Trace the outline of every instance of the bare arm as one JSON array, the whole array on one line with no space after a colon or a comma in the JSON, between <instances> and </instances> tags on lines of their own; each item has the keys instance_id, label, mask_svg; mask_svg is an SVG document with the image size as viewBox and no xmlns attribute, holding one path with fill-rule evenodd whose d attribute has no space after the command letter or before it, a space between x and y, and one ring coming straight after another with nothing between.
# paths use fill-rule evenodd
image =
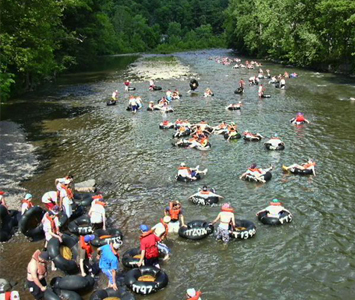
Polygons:
<instances>
[{"instance_id":1,"label":"bare arm","mask_svg":"<svg viewBox=\"0 0 355 300\"><path fill-rule=\"evenodd\" d=\"M30 268L30 273L32 278L34 282L41 290L41 291L45 291L46 289L46 287L42 285L38 278L37 273L37 268L36 264L31 263Z\"/></svg>"},{"instance_id":2,"label":"bare arm","mask_svg":"<svg viewBox=\"0 0 355 300\"><path fill-rule=\"evenodd\" d=\"M141 256L139 261L137 265L138 265L139 268L143 263L145 254L145 250L141 250Z\"/></svg>"},{"instance_id":3,"label":"bare arm","mask_svg":"<svg viewBox=\"0 0 355 300\"><path fill-rule=\"evenodd\" d=\"M220 220L220 212L218 215L212 223L212 225L216 223Z\"/></svg>"}]
</instances>

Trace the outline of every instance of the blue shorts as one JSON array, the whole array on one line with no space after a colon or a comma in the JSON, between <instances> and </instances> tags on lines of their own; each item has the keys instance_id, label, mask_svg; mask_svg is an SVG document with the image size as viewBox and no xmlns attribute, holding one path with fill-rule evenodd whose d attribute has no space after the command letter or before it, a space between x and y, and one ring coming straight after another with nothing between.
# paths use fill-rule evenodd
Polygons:
<instances>
[{"instance_id":1,"label":"blue shorts","mask_svg":"<svg viewBox=\"0 0 355 300\"><path fill-rule=\"evenodd\" d=\"M108 277L110 284L113 284L113 280L112 271L114 270L106 269L102 269L102 272Z\"/></svg>"}]
</instances>

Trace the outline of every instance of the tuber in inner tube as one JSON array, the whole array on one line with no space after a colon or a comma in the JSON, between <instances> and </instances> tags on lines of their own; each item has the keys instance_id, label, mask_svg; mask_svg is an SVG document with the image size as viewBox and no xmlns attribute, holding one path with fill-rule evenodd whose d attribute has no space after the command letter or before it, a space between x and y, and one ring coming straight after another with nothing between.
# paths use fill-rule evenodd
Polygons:
<instances>
[{"instance_id":1,"label":"tuber in inner tube","mask_svg":"<svg viewBox=\"0 0 355 300\"><path fill-rule=\"evenodd\" d=\"M97 195L94 193L75 193L74 196L74 201L77 205L82 206L90 206L92 201L93 201L93 196Z\"/></svg>"},{"instance_id":2,"label":"tuber in inner tube","mask_svg":"<svg viewBox=\"0 0 355 300\"><path fill-rule=\"evenodd\" d=\"M186 224L188 226L186 227L180 227L179 231L178 232L179 236L187 239L194 240L200 240L205 238L209 235L213 233L214 229L213 225L209 224L208 222L199 220L195 220L190 222Z\"/></svg>"},{"instance_id":3,"label":"tuber in inner tube","mask_svg":"<svg viewBox=\"0 0 355 300\"><path fill-rule=\"evenodd\" d=\"M197 89L199 85L198 81L196 79L192 79L191 78L190 83L189 85L191 90L193 91Z\"/></svg>"},{"instance_id":4,"label":"tuber in inner tube","mask_svg":"<svg viewBox=\"0 0 355 300\"><path fill-rule=\"evenodd\" d=\"M135 293L139 294L146 295L157 292L167 286L168 282L168 277L166 273L160 269L152 266L145 266L138 269L138 268L133 269L127 272L124 281L128 288L129 288ZM151 278L152 281L143 281L145 277Z\"/></svg>"},{"instance_id":5,"label":"tuber in inner tube","mask_svg":"<svg viewBox=\"0 0 355 300\"><path fill-rule=\"evenodd\" d=\"M254 176L250 175L246 175L245 178L245 180L252 182L261 182ZM269 172L267 172L261 176L265 181L269 181L272 177L272 173L268 171Z\"/></svg>"},{"instance_id":6,"label":"tuber in inner tube","mask_svg":"<svg viewBox=\"0 0 355 300\"><path fill-rule=\"evenodd\" d=\"M110 100L106 102L107 106L111 106L116 105L117 101L115 100Z\"/></svg>"},{"instance_id":7,"label":"tuber in inner tube","mask_svg":"<svg viewBox=\"0 0 355 300\"><path fill-rule=\"evenodd\" d=\"M258 218L261 223L268 225L283 225L283 224L292 222L293 218L292 214L289 213L285 211L283 211L280 213L279 214L279 218L271 217L267 216L267 211L265 211L258 214Z\"/></svg>"},{"instance_id":8,"label":"tuber in inner tube","mask_svg":"<svg viewBox=\"0 0 355 300\"><path fill-rule=\"evenodd\" d=\"M83 277L79 275L68 275L64 277L55 277L52 279L50 283L53 289L56 290L56 289L74 291L78 293L84 293L88 291L92 290L94 283L94 278L88 275L84 277Z\"/></svg>"},{"instance_id":9,"label":"tuber in inner tube","mask_svg":"<svg viewBox=\"0 0 355 300\"><path fill-rule=\"evenodd\" d=\"M51 238L48 243L47 248L50 258L54 263L57 268L61 270L70 274L76 274L79 270L76 260L78 255L78 250L77 246L78 240L76 237L70 236L66 234L63 234L62 239L63 243L60 243L59 239L55 238ZM70 249L71 259L65 258L65 254L62 254L61 247L65 246ZM67 288L62 288L65 289Z\"/></svg>"},{"instance_id":10,"label":"tuber in inner tube","mask_svg":"<svg viewBox=\"0 0 355 300\"><path fill-rule=\"evenodd\" d=\"M190 178L181 176L182 175L177 175L176 177L177 181L187 182L194 181L196 181L191 179ZM193 178L196 178L196 180L199 180L201 179L201 175L199 174L195 174L197 175Z\"/></svg>"},{"instance_id":11,"label":"tuber in inner tube","mask_svg":"<svg viewBox=\"0 0 355 300\"><path fill-rule=\"evenodd\" d=\"M99 290L95 292L90 296L90 300L103 300L107 298L114 298L117 300L135 300L135 298L133 294L125 289L126 288L119 287L119 288L116 292L113 288L109 288L104 290Z\"/></svg>"}]
</instances>

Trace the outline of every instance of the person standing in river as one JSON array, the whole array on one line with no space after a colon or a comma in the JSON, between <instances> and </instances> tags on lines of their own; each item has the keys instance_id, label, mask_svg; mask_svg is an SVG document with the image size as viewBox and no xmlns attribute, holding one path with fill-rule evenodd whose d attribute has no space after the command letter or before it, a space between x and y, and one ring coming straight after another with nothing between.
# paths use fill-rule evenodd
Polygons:
<instances>
[{"instance_id":1,"label":"person standing in river","mask_svg":"<svg viewBox=\"0 0 355 300\"><path fill-rule=\"evenodd\" d=\"M47 289L47 285L45 277L47 274L47 264L49 260L49 256L48 252L44 251L36 250L33 255L27 267L27 286L30 292L36 300L40 300L44 298L44 293Z\"/></svg>"}]
</instances>

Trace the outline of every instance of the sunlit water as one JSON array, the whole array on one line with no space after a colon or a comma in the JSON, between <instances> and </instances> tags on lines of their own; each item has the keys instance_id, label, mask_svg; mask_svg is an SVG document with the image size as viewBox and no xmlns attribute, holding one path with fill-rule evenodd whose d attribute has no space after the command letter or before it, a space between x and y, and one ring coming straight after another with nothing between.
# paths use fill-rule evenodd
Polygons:
<instances>
[{"instance_id":1,"label":"sunlit water","mask_svg":"<svg viewBox=\"0 0 355 300\"><path fill-rule=\"evenodd\" d=\"M39 95L12 102L1 107L1 143L4 144L4 133L19 137L16 150L14 141L5 141L13 144L5 159L2 145L2 161L1 188L5 189L22 179L28 179L20 184L39 199L44 192L53 189L54 179L72 171L77 181L95 178L109 203L108 212L112 223L123 230L125 238L121 253L139 244L139 225L143 223L153 225L158 222L169 200L178 199L183 203L186 221L197 219L212 221L220 211L219 207L198 207L186 200L204 184L211 186L235 207L237 217L254 221L258 227L256 237L245 241L231 241L226 248L211 237L195 242L172 236L167 243L173 250L172 258L161 265L171 280L165 290L145 298L150 299L183 299L187 288L194 287L203 291L203 299L353 299L355 294L354 198L355 134L355 103L347 100L355 94L354 82L343 77L303 70L287 69L289 73L296 71L301 77L287 80L287 90L276 89L265 81L270 99L259 100L256 87L248 87L242 97L233 94L241 77L246 80L257 72L222 66L207 57L233 55L229 51L217 50L204 53L181 53L176 56L198 74L200 85L197 96L187 95L188 82L179 80L156 81L165 90L178 88L183 94L182 100L173 102L175 113L165 115L158 112L146 112L147 102L161 97L164 92L148 92L148 82L133 83L137 90L134 94L142 97L145 104L144 110L134 115L126 110L129 95L123 91L126 67L134 58L121 58L121 64L98 71L68 76ZM220 136L211 136L212 150L207 152L171 147L172 131L159 131L158 124L163 120L174 121L178 118L188 119L193 123L205 118L212 126L224 120L236 122L241 132L247 129L269 137L277 132L287 146L283 152L270 152L264 149L263 143L247 143L241 140L229 143ZM20 291L26 274L25 268L33 251L40 243L30 244L20 234L1 247L0 276L20 282ZM294 215L294 222L280 227L268 227L258 222L254 214L275 197L281 200ZM272 180L262 186L242 181L238 178L254 161L261 167L275 166ZM201 181L186 184L175 181L178 165L182 162L208 170L207 176ZM317 177L288 176L282 173L281 166L304 162L309 157L317 161ZM296 127L288 122L300 110L312 124ZM120 89L120 102L114 107L107 107L105 101L115 89ZM244 105L241 112L226 111L224 106L241 100ZM272 75L286 71L282 66L264 62L263 70L270 68ZM215 97L206 99L201 96L208 86L214 91ZM23 151L28 151L28 157L23 155ZM12 166L15 160L20 166Z\"/></svg>"}]
</instances>

